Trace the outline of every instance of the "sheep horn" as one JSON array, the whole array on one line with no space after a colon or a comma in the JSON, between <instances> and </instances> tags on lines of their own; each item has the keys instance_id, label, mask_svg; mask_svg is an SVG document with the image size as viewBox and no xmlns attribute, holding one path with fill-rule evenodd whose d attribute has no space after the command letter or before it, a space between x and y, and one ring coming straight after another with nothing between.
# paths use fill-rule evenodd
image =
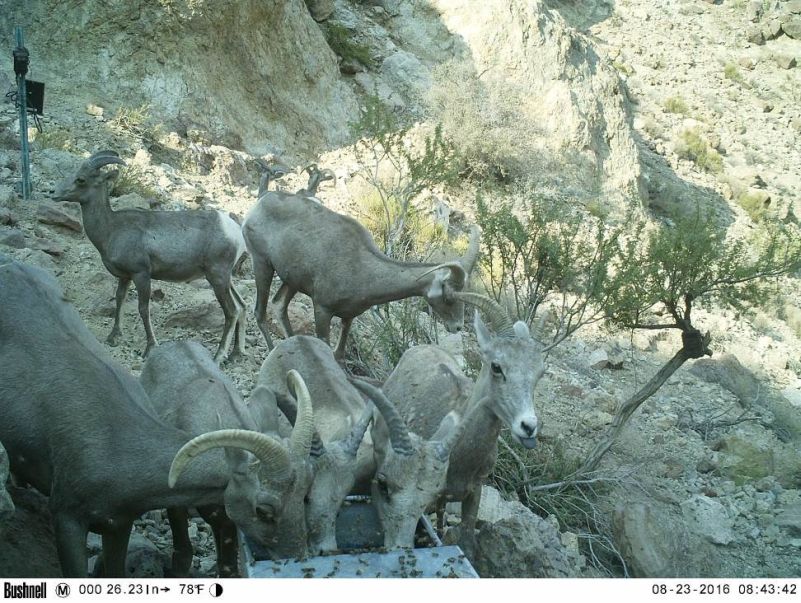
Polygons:
<instances>
[{"instance_id":1,"label":"sheep horn","mask_svg":"<svg viewBox=\"0 0 801 603\"><path fill-rule=\"evenodd\" d=\"M460 262L464 269L468 276L474 268L480 251L480 236L481 232L478 226L473 225L470 230L470 236L468 248Z\"/></svg>"},{"instance_id":2,"label":"sheep horn","mask_svg":"<svg viewBox=\"0 0 801 603\"><path fill-rule=\"evenodd\" d=\"M254 454L271 474L280 479L288 478L290 471L290 459L289 454L283 445L275 439L259 432L239 429L223 429L199 435L188 442L176 453L169 470L168 483L171 488L175 486L177 480L192 459L207 451L218 448L236 448L246 450Z\"/></svg>"},{"instance_id":3,"label":"sheep horn","mask_svg":"<svg viewBox=\"0 0 801 603\"><path fill-rule=\"evenodd\" d=\"M373 418L373 404L368 402L360 417L353 427L351 431L342 442L342 450L351 457L355 458L368 426Z\"/></svg>"},{"instance_id":4,"label":"sheep horn","mask_svg":"<svg viewBox=\"0 0 801 603\"><path fill-rule=\"evenodd\" d=\"M309 457L314 431L314 418L311 397L307 387L302 377L296 370L292 369L287 374L287 380L288 386L298 401L298 412L297 419L290 438L290 452L294 459L305 459Z\"/></svg>"},{"instance_id":5,"label":"sheep horn","mask_svg":"<svg viewBox=\"0 0 801 603\"><path fill-rule=\"evenodd\" d=\"M108 150L104 151L99 151L91 155L84 164L87 169L95 170L105 165L114 164L126 165L116 152Z\"/></svg>"},{"instance_id":6,"label":"sheep horn","mask_svg":"<svg viewBox=\"0 0 801 603\"><path fill-rule=\"evenodd\" d=\"M497 335L504 336L515 336L512 322L504 308L494 300L486 296L470 292L461 292L457 291L453 293L455 298L474 306L486 313Z\"/></svg>"},{"instance_id":7,"label":"sheep horn","mask_svg":"<svg viewBox=\"0 0 801 603\"><path fill-rule=\"evenodd\" d=\"M463 265L458 261L449 261L430 268L418 276L416 280L419 280L431 273L444 269L449 269L451 272L451 277L454 288L458 290L463 288L467 278L467 273Z\"/></svg>"},{"instance_id":8,"label":"sheep horn","mask_svg":"<svg viewBox=\"0 0 801 603\"><path fill-rule=\"evenodd\" d=\"M293 427L296 423L298 410L296 402L290 396L274 392L278 407ZM315 458L322 457L327 452L323 442L318 432L314 428L311 443L310 455Z\"/></svg>"},{"instance_id":9,"label":"sheep horn","mask_svg":"<svg viewBox=\"0 0 801 603\"><path fill-rule=\"evenodd\" d=\"M392 402L388 400L381 390L363 381L353 378L349 378L352 384L370 398L381 413L388 426L392 448L397 453L406 456L410 456L414 454L414 450L407 425Z\"/></svg>"}]
</instances>

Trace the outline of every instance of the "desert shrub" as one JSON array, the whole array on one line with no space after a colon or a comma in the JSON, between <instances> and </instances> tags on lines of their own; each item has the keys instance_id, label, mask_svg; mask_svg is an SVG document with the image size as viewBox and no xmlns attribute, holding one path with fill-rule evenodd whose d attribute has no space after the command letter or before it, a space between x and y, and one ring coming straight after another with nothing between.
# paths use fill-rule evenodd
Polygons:
<instances>
[{"instance_id":1,"label":"desert shrub","mask_svg":"<svg viewBox=\"0 0 801 603\"><path fill-rule=\"evenodd\" d=\"M728 62L724 67L724 77L735 82L739 83L743 83L744 79L740 71L738 66L734 63Z\"/></svg>"},{"instance_id":2,"label":"desert shrub","mask_svg":"<svg viewBox=\"0 0 801 603\"><path fill-rule=\"evenodd\" d=\"M752 221L758 222L764 218L768 211L768 205L765 198L762 194L751 192L746 190L737 196L737 202L748 214Z\"/></svg>"},{"instance_id":3,"label":"desert shrub","mask_svg":"<svg viewBox=\"0 0 801 603\"><path fill-rule=\"evenodd\" d=\"M482 231L482 255L480 261L485 288L500 303L510 298L516 317L532 324L542 306L548 302L556 310L557 328L553 336L556 341L568 336L582 325L601 318L600 311L607 272L615 247L614 243L621 229L608 227L601 218L577 211L570 202L543 198L521 187L520 193L511 198L504 198L487 191L480 193L476 200L476 220Z\"/></svg>"},{"instance_id":4,"label":"desert shrub","mask_svg":"<svg viewBox=\"0 0 801 603\"><path fill-rule=\"evenodd\" d=\"M673 96L666 99L664 103L664 107L667 112L678 114L685 115L689 112L689 108L683 98L679 96Z\"/></svg>"},{"instance_id":5,"label":"desert shrub","mask_svg":"<svg viewBox=\"0 0 801 603\"><path fill-rule=\"evenodd\" d=\"M465 176L482 180L489 179L500 182L507 182L531 172L531 160L541 154L541 150L535 148L533 141L539 126L521 111L520 106L528 97L527 91L519 90L512 84L503 89L489 89L475 74L471 65L460 62L449 62L435 68L432 79L436 83L430 92L428 100L431 110L442 125L443 130L458 150L461 162L461 171Z\"/></svg>"},{"instance_id":6,"label":"desert shrub","mask_svg":"<svg viewBox=\"0 0 801 603\"><path fill-rule=\"evenodd\" d=\"M360 216L378 245L389 257L406 261L422 261L447 239L445 229L435 223L431 215L417 205L417 199L424 190L452 182L456 174L456 163L453 149L439 127L428 129L416 127L384 106L377 97L369 97L360 119L351 126L359 141L354 145L359 168L355 185ZM420 312L426 308L426 304L415 298L375 307L367 320L373 321L367 334L355 329L356 354L358 358L378 358L385 371L391 369L405 350L412 345L436 341L436 330L433 321L421 321Z\"/></svg>"},{"instance_id":7,"label":"desert shrub","mask_svg":"<svg viewBox=\"0 0 801 603\"><path fill-rule=\"evenodd\" d=\"M491 477L492 485L509 496L518 500L544 518L552 517L557 520L560 530L575 533L578 537L580 550L594 567L605 574L615 576L625 575L625 565L615 546L610 515L601 510L601 500L608 493L613 482L619 483L627 477L619 472L601 472L579 482L573 478L580 465L580 459L570 455L560 440L543 444L532 450L521 449L512 442L505 430L501 435L497 462Z\"/></svg>"},{"instance_id":8,"label":"desert shrub","mask_svg":"<svg viewBox=\"0 0 801 603\"><path fill-rule=\"evenodd\" d=\"M354 60L368 67L372 67L375 62L368 47L353 40L353 32L343 25L331 22L327 22L322 27L327 43L334 53L346 61Z\"/></svg>"},{"instance_id":9,"label":"desert shrub","mask_svg":"<svg viewBox=\"0 0 801 603\"><path fill-rule=\"evenodd\" d=\"M73 152L78 150L76 146L76 142L70 131L66 128L55 126L57 127L44 127L41 131L37 131L32 141L37 149L41 150L46 149L54 149Z\"/></svg>"},{"instance_id":10,"label":"desert shrub","mask_svg":"<svg viewBox=\"0 0 801 603\"><path fill-rule=\"evenodd\" d=\"M152 199L158 201L162 201L162 196L147 180L146 176L139 167L133 164L129 164L121 169L110 194L115 197L133 193L138 195L145 199Z\"/></svg>"},{"instance_id":11,"label":"desert shrub","mask_svg":"<svg viewBox=\"0 0 801 603\"><path fill-rule=\"evenodd\" d=\"M144 104L137 107L128 107L122 106L117 109L115 116L107 122L108 127L117 134L125 137L134 142L143 142L149 145L159 145L164 134L163 127L159 124L154 124L150 112L150 105Z\"/></svg>"},{"instance_id":12,"label":"desert shrub","mask_svg":"<svg viewBox=\"0 0 801 603\"><path fill-rule=\"evenodd\" d=\"M682 131L680 135L679 140L676 145L676 151L679 157L692 161L701 168L708 172L715 173L721 172L723 167L722 158L719 153L710 146L708 142L700 133L697 129L693 128Z\"/></svg>"}]
</instances>

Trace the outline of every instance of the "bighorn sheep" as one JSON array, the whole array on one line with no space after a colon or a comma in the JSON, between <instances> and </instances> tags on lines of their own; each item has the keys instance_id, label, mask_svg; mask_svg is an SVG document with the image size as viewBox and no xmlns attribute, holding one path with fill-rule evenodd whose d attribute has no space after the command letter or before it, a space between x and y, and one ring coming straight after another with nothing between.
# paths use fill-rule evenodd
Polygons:
<instances>
[{"instance_id":1,"label":"bighorn sheep","mask_svg":"<svg viewBox=\"0 0 801 603\"><path fill-rule=\"evenodd\" d=\"M80 203L85 232L98 251L107 270L118 279L114 324L106 342L116 345L121 334L120 323L122 305L132 279L137 290L139 311L147 336L146 356L157 343L151 325L149 306L151 291L151 279L179 282L186 282L203 276L209 282L225 316L224 330L214 359L219 362L225 355L234 338L234 355L244 354L246 315L245 304L232 284L232 271L246 249L239 225L223 211L161 211L127 210L112 211L109 202L109 189L120 172L113 170L104 172L99 168L111 164L125 165L124 161L113 151L102 151L94 154L82 164L75 175L60 184L54 196L56 200Z\"/></svg>"},{"instance_id":2,"label":"bighorn sheep","mask_svg":"<svg viewBox=\"0 0 801 603\"><path fill-rule=\"evenodd\" d=\"M264 361L258 379L259 384L281 384L275 377L293 369L308 375L307 384L313 400L315 424L327 452L317 462L316 476L308 495L307 514L310 553L336 550L335 525L337 513L346 496L351 492L366 493L377 487L392 490L392 500L385 496L375 498L384 529L384 538L386 547L411 546L416 525L424 506L433 502L433 498L414 495L419 491L439 493L444 485L448 454L460 434L458 413L452 413L443 418L437 432L428 440L411 433L391 402L361 381L351 383L335 359L329 346L317 338L305 336L294 336L278 344ZM362 446L358 448L358 438L348 434L365 428L365 413L370 411L371 405L366 406L358 390L362 390L372 399L383 418L379 423L383 427L366 436ZM337 444L342 440L355 443L356 447ZM319 466L324 460L327 466L324 472ZM284 392L279 390L275 393L279 398Z\"/></svg>"},{"instance_id":3,"label":"bighorn sheep","mask_svg":"<svg viewBox=\"0 0 801 603\"><path fill-rule=\"evenodd\" d=\"M175 477L184 459L197 453L199 445L190 434L159 420L140 382L112 359L69 305L55 279L44 271L0 256L0 367L0 439L8 451L12 472L50 497L49 506L53 516L57 547L63 575L70 577L87 576L86 536L89 529L103 535L104 575L123 577L131 521L142 513L151 509L225 504L229 517L245 532L257 540L262 540L266 522L273 522L282 509L287 480L291 478L291 453L284 444L261 433L242 430L217 431L200 436L203 442L236 449L208 455L191 465L176 486Z\"/></svg>"},{"instance_id":4,"label":"bighorn sheep","mask_svg":"<svg viewBox=\"0 0 801 603\"><path fill-rule=\"evenodd\" d=\"M270 435L277 434L277 419L276 402L262 398L259 405L246 405L233 383L219 368L205 348L196 341L163 343L150 354L142 370L140 381L156 411L165 422L192 434L200 434L222 428L266 432ZM224 577L236 574L238 549L236 527L219 506L197 509L213 528L218 560L218 572ZM188 509L168 508L168 515L173 535L173 550L172 573L177 576L187 576L193 555L187 529ZM296 424L297 437L311 439L313 420L310 407L304 407L305 416ZM297 515L291 500L287 499L287 506L279 522L296 523ZM308 459L293 459L293 465L302 466Z\"/></svg>"},{"instance_id":5,"label":"bighorn sheep","mask_svg":"<svg viewBox=\"0 0 801 603\"><path fill-rule=\"evenodd\" d=\"M342 330L335 354L337 359L343 359L348 335L353 319L374 305L415 296L423 296L452 332L460 329L464 320L463 303L452 294L464 289L479 252L479 230L473 227L468 251L462 259L439 264L398 262L384 255L376 246L368 231L353 218L339 214L305 197L271 190L264 194L248 213L243 224L243 232L248 250L252 258L257 289L255 313L257 323L271 349L273 345L266 321L266 311L273 275L277 273L283 283L273 301L281 300L281 322L288 337L293 333L288 316L288 305L298 291L309 295L313 300L316 336L328 341L332 316L341 317Z\"/></svg>"},{"instance_id":6,"label":"bighorn sheep","mask_svg":"<svg viewBox=\"0 0 801 603\"><path fill-rule=\"evenodd\" d=\"M297 195L306 197L319 202L316 196L320 182L337 179L333 171L329 169L320 170L316 164L311 164L305 168L305 171L309 173L309 179L306 188L300 190L295 193Z\"/></svg>"},{"instance_id":7,"label":"bighorn sheep","mask_svg":"<svg viewBox=\"0 0 801 603\"><path fill-rule=\"evenodd\" d=\"M278 164L266 164L260 161L259 160L258 164L262 170L259 183L257 198L261 198L267 191L271 181L279 179L288 173L288 169Z\"/></svg>"},{"instance_id":8,"label":"bighorn sheep","mask_svg":"<svg viewBox=\"0 0 801 603\"><path fill-rule=\"evenodd\" d=\"M447 352L435 346L421 345L407 350L382 388L387 397L393 401L411 429L425 437L435 432L444 416L454 411L467 415L463 434L457 442L451 455L446 484L440 494L437 506L440 513L447 500L462 501L461 545L470 555L474 546L474 531L482 485L493 469L497 455L497 439L503 425L508 426L515 441L526 448L533 448L536 443L538 420L534 406L534 391L545 370L542 345L532 337L526 324L520 320L513 324L503 308L488 298L470 293L459 293L459 298L485 311L495 332L491 334L476 311L474 324L483 365L475 384L461 373L456 362Z\"/></svg>"},{"instance_id":9,"label":"bighorn sheep","mask_svg":"<svg viewBox=\"0 0 801 603\"><path fill-rule=\"evenodd\" d=\"M372 400L383 416L383 420L378 419L371 433L373 438L376 471L372 484L372 500L378 512L384 532L384 547L389 548L413 548L414 536L419 519L426 509L434 503L445 487L451 452L463 436L464 428L475 413L480 412L480 405L476 405L462 420L456 410L449 412L442 418L433 434L428 438L422 437L409 428L391 400L379 389L365 382L353 379L353 384Z\"/></svg>"}]
</instances>

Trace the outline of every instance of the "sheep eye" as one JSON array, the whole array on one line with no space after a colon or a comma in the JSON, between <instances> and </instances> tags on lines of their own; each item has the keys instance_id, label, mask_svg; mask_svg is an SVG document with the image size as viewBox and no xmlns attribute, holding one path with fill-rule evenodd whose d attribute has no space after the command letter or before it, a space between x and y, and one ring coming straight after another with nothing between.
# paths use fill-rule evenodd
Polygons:
<instances>
[{"instance_id":1,"label":"sheep eye","mask_svg":"<svg viewBox=\"0 0 801 603\"><path fill-rule=\"evenodd\" d=\"M501 367L498 363L493 362L492 364L491 362L491 370L493 374L499 376L503 376L503 371Z\"/></svg>"},{"instance_id":2,"label":"sheep eye","mask_svg":"<svg viewBox=\"0 0 801 603\"><path fill-rule=\"evenodd\" d=\"M79 177L75 179L75 183L82 186L83 185L87 182L86 181L84 178Z\"/></svg>"}]
</instances>

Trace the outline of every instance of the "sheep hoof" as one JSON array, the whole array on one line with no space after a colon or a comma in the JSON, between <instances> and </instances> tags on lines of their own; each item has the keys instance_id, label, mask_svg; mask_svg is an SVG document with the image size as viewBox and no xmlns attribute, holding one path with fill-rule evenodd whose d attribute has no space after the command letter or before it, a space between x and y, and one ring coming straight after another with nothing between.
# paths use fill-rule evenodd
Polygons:
<instances>
[{"instance_id":1,"label":"sheep hoof","mask_svg":"<svg viewBox=\"0 0 801 603\"><path fill-rule=\"evenodd\" d=\"M117 347L119 345L120 335L122 335L118 332L113 332L107 337L106 342L107 344L113 347Z\"/></svg>"}]
</instances>

